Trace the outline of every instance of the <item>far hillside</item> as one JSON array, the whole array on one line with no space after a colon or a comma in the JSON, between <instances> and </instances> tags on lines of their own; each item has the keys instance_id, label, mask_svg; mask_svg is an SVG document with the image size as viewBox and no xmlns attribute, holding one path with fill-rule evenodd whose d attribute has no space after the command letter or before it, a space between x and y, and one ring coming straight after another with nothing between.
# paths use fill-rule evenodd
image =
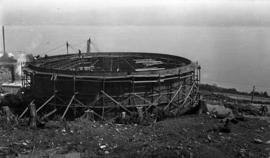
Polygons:
<instances>
[{"instance_id":1,"label":"far hillside","mask_svg":"<svg viewBox=\"0 0 270 158\"><path fill-rule=\"evenodd\" d=\"M242 95L252 95L253 92L247 93L249 92L243 92L236 90L238 89L232 88L228 88L220 87L216 85L204 84L200 84L199 86L201 91L208 91L213 92L224 93L228 93ZM267 92L262 92L254 91L254 96L261 97L265 97L270 98Z\"/></svg>"}]
</instances>

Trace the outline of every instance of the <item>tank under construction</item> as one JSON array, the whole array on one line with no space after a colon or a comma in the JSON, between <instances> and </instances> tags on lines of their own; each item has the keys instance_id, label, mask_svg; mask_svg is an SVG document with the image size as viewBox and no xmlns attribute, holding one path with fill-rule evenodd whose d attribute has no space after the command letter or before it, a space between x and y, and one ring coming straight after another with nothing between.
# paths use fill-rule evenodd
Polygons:
<instances>
[{"instance_id":1,"label":"tank under construction","mask_svg":"<svg viewBox=\"0 0 270 158\"><path fill-rule=\"evenodd\" d=\"M89 52L89 50L85 53L68 54L42 57L26 64L23 70L24 74L23 85L30 89L37 105L38 105L37 112L46 112L50 111L59 115L63 118L77 117L88 111L94 119L108 120L116 117L120 115L137 115L141 118L148 116L154 116L156 111L165 111L175 116L183 114L190 110L197 105L199 98L198 89L198 85L200 78L200 65L182 57L164 54L136 52Z\"/></svg>"}]
</instances>

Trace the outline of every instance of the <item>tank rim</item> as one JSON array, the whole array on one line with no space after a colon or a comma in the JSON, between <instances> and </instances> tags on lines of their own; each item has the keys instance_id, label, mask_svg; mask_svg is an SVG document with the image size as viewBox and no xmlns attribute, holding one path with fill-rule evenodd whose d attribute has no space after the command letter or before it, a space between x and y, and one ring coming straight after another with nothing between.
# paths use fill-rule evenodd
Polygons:
<instances>
[{"instance_id":1,"label":"tank rim","mask_svg":"<svg viewBox=\"0 0 270 158\"><path fill-rule=\"evenodd\" d=\"M30 73L36 73L45 74L49 75L56 74L68 77L73 76L77 76L89 78L119 78L142 77L151 77L170 76L191 71L193 71L196 66L197 65L186 58L174 55L157 53L137 52L92 52L90 53L82 53L83 58L104 57L111 57L115 56L122 57L134 57L143 56L157 58L164 58L186 64L183 66L176 66L172 68L167 68L160 70L154 70L126 72L127 71L120 72L92 71L66 70L53 69L46 67L39 66L43 63L49 60L58 58L59 60L67 58L78 57L78 54L65 54L43 57L27 64L24 68L24 71Z\"/></svg>"}]
</instances>

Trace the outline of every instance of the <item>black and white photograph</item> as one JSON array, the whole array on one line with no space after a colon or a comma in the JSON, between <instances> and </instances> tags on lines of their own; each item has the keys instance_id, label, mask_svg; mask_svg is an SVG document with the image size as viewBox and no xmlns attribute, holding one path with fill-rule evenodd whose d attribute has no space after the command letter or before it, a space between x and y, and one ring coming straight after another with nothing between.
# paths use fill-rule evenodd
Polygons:
<instances>
[{"instance_id":1,"label":"black and white photograph","mask_svg":"<svg viewBox=\"0 0 270 158\"><path fill-rule=\"evenodd\" d=\"M93 158L97 157L132 158L270 158L270 1L264 0L0 0L0 157L7 158Z\"/></svg>"}]
</instances>

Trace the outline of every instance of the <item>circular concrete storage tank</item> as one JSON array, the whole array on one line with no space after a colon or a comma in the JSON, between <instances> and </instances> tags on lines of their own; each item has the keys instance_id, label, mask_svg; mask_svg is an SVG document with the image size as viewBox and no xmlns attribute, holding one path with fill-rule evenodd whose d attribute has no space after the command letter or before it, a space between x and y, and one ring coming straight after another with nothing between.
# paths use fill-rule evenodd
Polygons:
<instances>
[{"instance_id":1,"label":"circular concrete storage tank","mask_svg":"<svg viewBox=\"0 0 270 158\"><path fill-rule=\"evenodd\" d=\"M104 52L102 53L88 53L52 56L38 59L30 63L24 68L24 72L26 79L25 85L30 87L35 99L40 101L41 106L38 111L45 107L54 107L58 109L62 109L62 117L78 108L85 109L90 109L100 116L105 118L110 111L117 113L125 111L129 113L138 111L138 109L148 110L159 107L165 110L174 111L174 113L180 113L196 104L198 95L198 86L199 76L198 65L185 58L171 55L151 53L131 52Z\"/></svg>"}]
</instances>

